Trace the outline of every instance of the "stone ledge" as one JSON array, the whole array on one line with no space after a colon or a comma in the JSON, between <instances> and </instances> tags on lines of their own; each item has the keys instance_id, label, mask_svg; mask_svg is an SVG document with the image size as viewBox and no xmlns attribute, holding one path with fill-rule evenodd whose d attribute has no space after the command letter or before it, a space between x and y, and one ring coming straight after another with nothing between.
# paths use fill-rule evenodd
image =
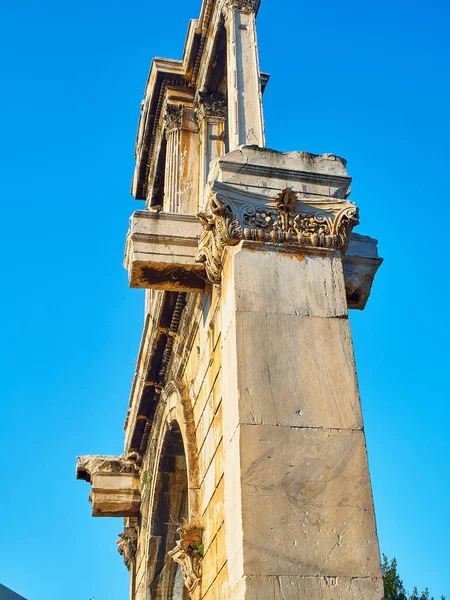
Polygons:
<instances>
[{"instance_id":1,"label":"stone ledge","mask_svg":"<svg viewBox=\"0 0 450 600\"><path fill-rule=\"evenodd\" d=\"M170 213L162 213L146 211L135 211L130 220L130 226L126 241L124 265L129 274L130 287L174 291L190 291L199 292L204 290L206 276L203 266L195 262L199 238L202 230L200 224L194 215L186 215Z\"/></svg>"}]
</instances>

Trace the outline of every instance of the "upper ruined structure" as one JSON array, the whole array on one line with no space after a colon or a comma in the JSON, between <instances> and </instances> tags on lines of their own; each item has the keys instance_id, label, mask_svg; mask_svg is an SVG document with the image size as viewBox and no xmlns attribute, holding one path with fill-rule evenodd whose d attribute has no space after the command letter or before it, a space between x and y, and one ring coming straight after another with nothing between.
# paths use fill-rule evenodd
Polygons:
<instances>
[{"instance_id":1,"label":"upper ruined structure","mask_svg":"<svg viewBox=\"0 0 450 600\"><path fill-rule=\"evenodd\" d=\"M345 160L332 154L316 155L303 151L283 153L265 147L262 95L270 77L260 72L256 31L257 0L203 0L199 19L190 22L182 61L154 58L141 107L132 194L146 205L131 216L124 257L131 287L146 289L145 321L125 424L124 454L79 457L76 477L90 483L93 516L122 516L126 520L117 545L131 574L131 600L176 599L285 600L289 598L382 600L382 587L378 545L348 313L349 308L364 309L379 264L376 240L352 232L359 221L359 210L350 197L350 182Z\"/></svg>"}]
</instances>

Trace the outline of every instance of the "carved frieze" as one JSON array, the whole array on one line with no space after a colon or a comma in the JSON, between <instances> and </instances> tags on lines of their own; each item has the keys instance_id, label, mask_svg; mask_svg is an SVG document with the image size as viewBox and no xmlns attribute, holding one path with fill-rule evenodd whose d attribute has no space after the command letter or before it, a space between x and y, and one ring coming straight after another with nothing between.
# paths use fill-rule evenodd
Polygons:
<instances>
[{"instance_id":1,"label":"carved frieze","mask_svg":"<svg viewBox=\"0 0 450 600\"><path fill-rule=\"evenodd\" d=\"M207 93L203 92L199 92L194 104L194 109L199 120L199 121L205 118L216 118L225 119L227 110L226 96L220 92Z\"/></svg>"},{"instance_id":2,"label":"carved frieze","mask_svg":"<svg viewBox=\"0 0 450 600\"><path fill-rule=\"evenodd\" d=\"M169 554L175 562L179 564L181 568L183 576L184 584L191 596L201 581L201 571L203 554L202 533L202 528L193 526L189 527L181 527L176 531L180 534L180 539L177 543L175 548Z\"/></svg>"},{"instance_id":3,"label":"carved frieze","mask_svg":"<svg viewBox=\"0 0 450 600\"><path fill-rule=\"evenodd\" d=\"M305 204L298 199L297 194L287 187L269 202L253 202L235 197L233 198L217 193L210 198L207 210L197 215L204 228L204 232L200 240L196 260L204 263L208 277L212 283L220 283L223 253L226 247L234 245L244 240L291 245L310 248L323 248L345 252L353 226L358 225L358 208L352 203L347 201L337 206L335 210L324 210Z\"/></svg>"},{"instance_id":4,"label":"carved frieze","mask_svg":"<svg viewBox=\"0 0 450 600\"><path fill-rule=\"evenodd\" d=\"M166 109L164 115L164 119L166 131L166 135L173 131L181 129L182 125L183 109L183 104L175 105L171 104L167 104Z\"/></svg>"},{"instance_id":5,"label":"carved frieze","mask_svg":"<svg viewBox=\"0 0 450 600\"><path fill-rule=\"evenodd\" d=\"M122 555L125 564L130 571L132 563L135 559L137 548L137 544L138 536L137 531L135 527L125 527L124 532L119 534L120 539L116 542L118 545L118 552Z\"/></svg>"}]
</instances>

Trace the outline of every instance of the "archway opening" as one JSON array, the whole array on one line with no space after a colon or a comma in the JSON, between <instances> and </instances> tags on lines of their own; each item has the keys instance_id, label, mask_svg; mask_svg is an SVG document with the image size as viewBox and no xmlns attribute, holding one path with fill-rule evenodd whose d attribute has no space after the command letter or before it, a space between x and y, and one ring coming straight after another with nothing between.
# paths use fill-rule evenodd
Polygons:
<instances>
[{"instance_id":1,"label":"archway opening","mask_svg":"<svg viewBox=\"0 0 450 600\"><path fill-rule=\"evenodd\" d=\"M189 516L187 463L181 431L177 423L173 422L164 439L159 464L157 481L156 485L150 544L152 545L149 554L151 564L149 566L153 576L149 586L150 597L159 600L188 600L187 591L183 584L183 576L179 565L175 563L168 553L173 550L179 537L177 529L187 522Z\"/></svg>"}]
</instances>

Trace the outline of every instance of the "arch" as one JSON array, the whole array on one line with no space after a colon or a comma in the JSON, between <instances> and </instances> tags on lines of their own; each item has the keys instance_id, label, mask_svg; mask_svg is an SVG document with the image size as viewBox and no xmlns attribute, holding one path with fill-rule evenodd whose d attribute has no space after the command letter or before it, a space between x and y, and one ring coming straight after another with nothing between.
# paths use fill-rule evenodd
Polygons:
<instances>
[{"instance_id":1,"label":"arch","mask_svg":"<svg viewBox=\"0 0 450 600\"><path fill-rule=\"evenodd\" d=\"M146 588L146 599L183 600L189 598L187 590L180 582L184 579L180 566L169 554L176 546L179 539L178 528L187 523L198 523L199 497L198 465L194 421L189 397L180 386L171 381L163 391L155 417L151 434L148 454L145 459L143 468L148 474L149 488L142 507L142 524L147 531L146 538L145 560L147 565Z\"/></svg>"},{"instance_id":2,"label":"arch","mask_svg":"<svg viewBox=\"0 0 450 600\"><path fill-rule=\"evenodd\" d=\"M187 597L179 584L180 576L179 567L168 554L175 546L178 538L177 529L189 520L187 462L180 427L174 420L166 431L161 451L155 488L150 533L154 546L152 554L153 562L152 568L153 578L149 586L152 598L163 600L183 600Z\"/></svg>"}]
</instances>

